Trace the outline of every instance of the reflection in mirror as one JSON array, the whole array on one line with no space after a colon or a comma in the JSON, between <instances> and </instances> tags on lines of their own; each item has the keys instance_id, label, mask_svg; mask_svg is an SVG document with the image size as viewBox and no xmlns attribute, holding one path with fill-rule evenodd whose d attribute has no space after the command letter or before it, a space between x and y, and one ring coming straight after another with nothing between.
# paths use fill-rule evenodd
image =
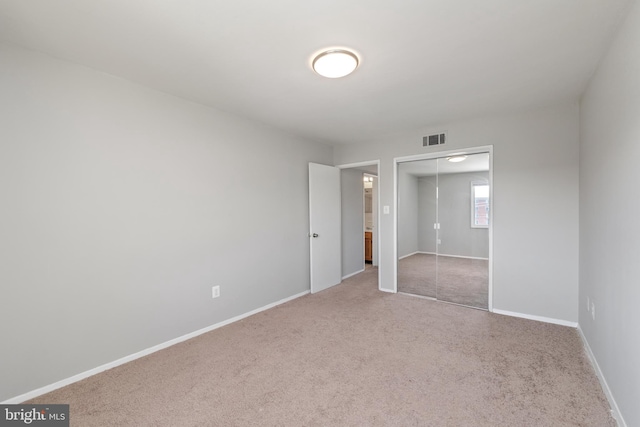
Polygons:
<instances>
[{"instance_id":1,"label":"reflection in mirror","mask_svg":"<svg viewBox=\"0 0 640 427\"><path fill-rule=\"evenodd\" d=\"M489 198L489 153L399 163L398 169L398 291L436 298L440 300L484 309L488 309L488 275L490 203Z\"/></svg>"},{"instance_id":2,"label":"reflection in mirror","mask_svg":"<svg viewBox=\"0 0 640 427\"><path fill-rule=\"evenodd\" d=\"M435 227L437 212L436 194L437 184L437 159L404 162L398 165L398 231L398 291L418 295L435 298L437 294L436 283L437 276L436 263L436 246L437 232Z\"/></svg>"},{"instance_id":3,"label":"reflection in mirror","mask_svg":"<svg viewBox=\"0 0 640 427\"><path fill-rule=\"evenodd\" d=\"M488 309L488 274L489 240L488 226L490 218L489 205L489 154L483 153L466 156L462 162L452 162L445 158L438 159L438 216L439 220L437 262L438 270L437 299L463 305Z\"/></svg>"}]
</instances>

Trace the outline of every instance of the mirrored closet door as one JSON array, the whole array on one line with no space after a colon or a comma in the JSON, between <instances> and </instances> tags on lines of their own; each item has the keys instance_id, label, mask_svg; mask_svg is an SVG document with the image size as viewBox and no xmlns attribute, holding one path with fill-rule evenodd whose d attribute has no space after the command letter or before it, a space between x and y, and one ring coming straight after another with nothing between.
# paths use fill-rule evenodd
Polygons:
<instances>
[{"instance_id":1,"label":"mirrored closet door","mask_svg":"<svg viewBox=\"0 0 640 427\"><path fill-rule=\"evenodd\" d=\"M398 164L397 190L398 216L398 291L433 298L444 301L488 310L489 266L489 226L490 222L489 153L473 154L404 162Z\"/></svg>"},{"instance_id":2,"label":"mirrored closet door","mask_svg":"<svg viewBox=\"0 0 640 427\"><path fill-rule=\"evenodd\" d=\"M398 220L397 238L398 260L398 291L411 294L435 298L437 297L437 246L437 175L438 159L400 163L397 170Z\"/></svg>"}]
</instances>

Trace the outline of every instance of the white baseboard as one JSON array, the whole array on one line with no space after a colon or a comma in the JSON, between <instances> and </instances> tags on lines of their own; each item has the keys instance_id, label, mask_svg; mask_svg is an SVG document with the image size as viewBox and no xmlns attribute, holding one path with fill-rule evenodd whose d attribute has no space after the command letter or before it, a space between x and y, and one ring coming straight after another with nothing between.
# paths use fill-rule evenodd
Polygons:
<instances>
[{"instance_id":1,"label":"white baseboard","mask_svg":"<svg viewBox=\"0 0 640 427\"><path fill-rule=\"evenodd\" d=\"M51 384L6 400L0 403L3 404L18 404L92 376L107 370L132 361L179 343L243 319L308 294L311 291L305 291L294 295L256 309L187 334L165 342L143 350L108 363Z\"/></svg>"},{"instance_id":2,"label":"white baseboard","mask_svg":"<svg viewBox=\"0 0 640 427\"><path fill-rule=\"evenodd\" d=\"M479 257L463 256L459 255L441 254L437 254L438 256L447 257L460 258L464 259L481 260L489 260L489 258Z\"/></svg>"},{"instance_id":3,"label":"white baseboard","mask_svg":"<svg viewBox=\"0 0 640 427\"><path fill-rule=\"evenodd\" d=\"M618 427L628 427L622 415L605 378L598 364L594 354L580 326L578 325L577 329L582 340L588 356L592 365L593 365L597 377L611 407L612 416L617 420Z\"/></svg>"},{"instance_id":4,"label":"white baseboard","mask_svg":"<svg viewBox=\"0 0 640 427\"><path fill-rule=\"evenodd\" d=\"M538 321L565 326L576 328L578 325L578 323L564 320L545 317L520 313L497 309L493 309L492 313L503 315L521 318Z\"/></svg>"},{"instance_id":5,"label":"white baseboard","mask_svg":"<svg viewBox=\"0 0 640 427\"><path fill-rule=\"evenodd\" d=\"M434 301L439 301L435 298L426 296L414 294L402 292L397 292L398 295L403 295L412 297L417 298L429 300ZM439 302L443 302L445 301L441 301Z\"/></svg>"},{"instance_id":6,"label":"white baseboard","mask_svg":"<svg viewBox=\"0 0 640 427\"><path fill-rule=\"evenodd\" d=\"M398 258L398 260L400 260L406 258L407 258L416 254L421 253L417 251L412 253L411 253Z\"/></svg>"},{"instance_id":7,"label":"white baseboard","mask_svg":"<svg viewBox=\"0 0 640 427\"><path fill-rule=\"evenodd\" d=\"M465 256L457 255L443 254L432 252L421 251L418 251L405 255L399 258L399 260L418 254L437 255L437 256L448 257L467 259L480 260L488 260L488 258L478 257Z\"/></svg>"},{"instance_id":8,"label":"white baseboard","mask_svg":"<svg viewBox=\"0 0 640 427\"><path fill-rule=\"evenodd\" d=\"M360 270L355 272L342 277L342 280L344 280L348 278L356 275L361 273L365 271L364 267L363 269Z\"/></svg>"}]
</instances>

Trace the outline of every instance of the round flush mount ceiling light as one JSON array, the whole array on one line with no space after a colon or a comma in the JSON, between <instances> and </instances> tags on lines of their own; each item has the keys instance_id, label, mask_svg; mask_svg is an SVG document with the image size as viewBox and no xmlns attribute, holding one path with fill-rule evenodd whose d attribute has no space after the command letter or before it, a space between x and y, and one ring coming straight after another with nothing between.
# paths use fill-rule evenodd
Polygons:
<instances>
[{"instance_id":1,"label":"round flush mount ceiling light","mask_svg":"<svg viewBox=\"0 0 640 427\"><path fill-rule=\"evenodd\" d=\"M464 161L467 157L466 155L455 155L450 157L449 157L446 159L450 162L454 162L455 163Z\"/></svg>"},{"instance_id":2,"label":"round flush mount ceiling light","mask_svg":"<svg viewBox=\"0 0 640 427\"><path fill-rule=\"evenodd\" d=\"M353 72L359 66L359 60L355 53L344 49L330 49L319 54L313 59L312 66L315 72L322 76L329 78L338 78L343 77Z\"/></svg>"}]
</instances>

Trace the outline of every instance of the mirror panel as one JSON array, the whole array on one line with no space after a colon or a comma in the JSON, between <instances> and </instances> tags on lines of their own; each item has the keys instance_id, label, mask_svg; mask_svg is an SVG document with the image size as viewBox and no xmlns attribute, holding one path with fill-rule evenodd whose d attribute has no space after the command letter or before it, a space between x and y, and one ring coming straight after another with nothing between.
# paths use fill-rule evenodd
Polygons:
<instances>
[{"instance_id":1,"label":"mirror panel","mask_svg":"<svg viewBox=\"0 0 640 427\"><path fill-rule=\"evenodd\" d=\"M400 163L398 167L398 291L432 298L436 297L437 268L436 257L436 242L437 234L434 226L436 222L437 208L436 194L437 190L437 159Z\"/></svg>"},{"instance_id":2,"label":"mirror panel","mask_svg":"<svg viewBox=\"0 0 640 427\"><path fill-rule=\"evenodd\" d=\"M488 308L489 208L489 153L466 155L460 162L451 162L449 158L438 158L438 196L439 240L437 262L438 275L437 290L437 299L458 304L485 309Z\"/></svg>"}]
</instances>

